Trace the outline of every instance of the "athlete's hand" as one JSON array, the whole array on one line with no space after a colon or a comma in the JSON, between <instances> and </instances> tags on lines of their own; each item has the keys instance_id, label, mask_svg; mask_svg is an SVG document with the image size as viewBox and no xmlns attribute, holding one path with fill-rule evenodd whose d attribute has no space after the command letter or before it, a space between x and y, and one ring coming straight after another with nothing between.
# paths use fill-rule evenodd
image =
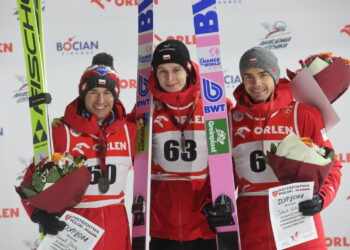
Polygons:
<instances>
[{"instance_id":1,"label":"athlete's hand","mask_svg":"<svg viewBox=\"0 0 350 250\"><path fill-rule=\"evenodd\" d=\"M299 211L305 216L312 216L318 213L322 210L323 204L323 199L320 195L316 194L317 195L314 195L312 199L300 202L299 205Z\"/></svg>"},{"instance_id":2,"label":"athlete's hand","mask_svg":"<svg viewBox=\"0 0 350 250\"><path fill-rule=\"evenodd\" d=\"M31 217L32 221L41 225L43 229L43 233L46 234L57 235L58 231L62 231L65 228L66 224L65 222L59 220L56 214L51 214L43 210L37 209L35 209Z\"/></svg>"},{"instance_id":3,"label":"athlete's hand","mask_svg":"<svg viewBox=\"0 0 350 250\"><path fill-rule=\"evenodd\" d=\"M217 199L216 204L214 208L211 202L205 205L202 211L202 212L206 217L209 225L211 229L215 234L216 232L216 227L231 225L235 224L234 223L232 215L233 211L233 206L231 200L228 196L224 195L222 195ZM220 202L223 202L220 204L226 204L223 206L219 206ZM224 199L224 202L220 201L217 200L220 199Z\"/></svg>"},{"instance_id":4,"label":"athlete's hand","mask_svg":"<svg viewBox=\"0 0 350 250\"><path fill-rule=\"evenodd\" d=\"M51 123L51 127L54 128L64 124L63 119L63 117L59 118L54 118Z\"/></svg>"}]
</instances>

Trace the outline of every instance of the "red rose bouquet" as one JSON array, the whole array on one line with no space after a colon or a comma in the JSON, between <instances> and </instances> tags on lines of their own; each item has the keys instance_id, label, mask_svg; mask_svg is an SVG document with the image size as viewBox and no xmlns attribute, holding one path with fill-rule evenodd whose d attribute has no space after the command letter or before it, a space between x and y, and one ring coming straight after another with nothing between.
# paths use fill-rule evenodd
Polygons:
<instances>
[{"instance_id":1,"label":"red rose bouquet","mask_svg":"<svg viewBox=\"0 0 350 250\"><path fill-rule=\"evenodd\" d=\"M85 158L73 156L68 154L63 154L55 153L49 158L44 159L36 165L31 177L32 179L31 183L21 185L16 188L17 193L24 199L33 206L51 213L56 213L60 214L69 208L74 206L80 202L90 182L91 176L90 172L85 165Z\"/></svg>"},{"instance_id":2,"label":"red rose bouquet","mask_svg":"<svg viewBox=\"0 0 350 250\"><path fill-rule=\"evenodd\" d=\"M344 58L338 57L333 56L332 53L321 53L316 55L312 55L308 57L304 60L300 60L299 62L302 68L308 68L310 72L330 102L331 104L335 101L348 89L350 82L350 60ZM287 69L287 74L291 81L296 76L298 71L296 73L291 71Z\"/></svg>"}]
</instances>

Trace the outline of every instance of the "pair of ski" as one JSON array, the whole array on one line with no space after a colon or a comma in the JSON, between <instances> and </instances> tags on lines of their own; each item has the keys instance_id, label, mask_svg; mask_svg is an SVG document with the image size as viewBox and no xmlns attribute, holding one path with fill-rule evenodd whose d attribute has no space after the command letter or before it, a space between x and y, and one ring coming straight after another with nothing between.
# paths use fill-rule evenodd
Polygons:
<instances>
[{"instance_id":1,"label":"pair of ski","mask_svg":"<svg viewBox=\"0 0 350 250\"><path fill-rule=\"evenodd\" d=\"M237 212L235 201L233 170L230 148L225 90L223 74L221 63L218 16L216 10L216 0L192 0L193 19L196 37L197 54L199 59L201 83L201 89L208 148L208 159L213 205L224 210L231 207L229 203L222 195L228 196L233 203L232 212L234 223L229 226L216 227L218 250L240 250L240 244ZM148 78L151 71L151 59L153 47L153 0L139 1L138 10L138 77L136 103L137 129L136 147L134 169L134 202L132 208L133 215L132 250L149 250L150 198L151 160L152 138L152 96L148 87Z\"/></svg>"},{"instance_id":2,"label":"pair of ski","mask_svg":"<svg viewBox=\"0 0 350 250\"><path fill-rule=\"evenodd\" d=\"M44 57L42 26L42 11L41 0L17 0L19 18L25 58L27 78L28 86L29 100L34 154L34 163L37 164L41 160L51 155L52 151L51 129L49 124L48 105L51 101L51 96L46 91L46 75Z\"/></svg>"},{"instance_id":3,"label":"pair of ski","mask_svg":"<svg viewBox=\"0 0 350 250\"><path fill-rule=\"evenodd\" d=\"M42 14L42 9L41 0L17 0L18 12L19 19L24 51L28 87L32 134L34 155L34 164L38 164L41 160L50 156L53 151L51 129L49 122L48 105L51 101L51 97L49 93L47 93L45 64L44 57ZM39 231L42 232L42 230L39 225ZM44 236L41 232L41 240Z\"/></svg>"}]
</instances>

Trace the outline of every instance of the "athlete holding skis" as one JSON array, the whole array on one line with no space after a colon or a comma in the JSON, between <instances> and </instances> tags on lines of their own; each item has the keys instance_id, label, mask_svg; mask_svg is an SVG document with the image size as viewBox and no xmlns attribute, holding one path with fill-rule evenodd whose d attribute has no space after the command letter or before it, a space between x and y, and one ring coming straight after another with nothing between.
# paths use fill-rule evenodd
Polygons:
<instances>
[{"instance_id":1,"label":"athlete holding skis","mask_svg":"<svg viewBox=\"0 0 350 250\"><path fill-rule=\"evenodd\" d=\"M53 129L53 136L55 152L86 155L88 168L92 174L90 183L81 202L70 210L88 219L105 230L94 249L101 249L126 250L130 249L130 237L127 217L124 205L124 193L128 171L132 163L132 159L135 129L134 124L127 121L124 108L119 98L119 79L113 67L113 57L105 53L100 53L93 57L92 65L86 69L81 78L79 86L79 97L67 106L62 124ZM39 223L43 227L44 233L55 234L64 228L64 223L59 221L56 216L22 202L33 222ZM27 171L22 184L31 182L31 174L34 169L33 164Z\"/></svg>"},{"instance_id":2,"label":"athlete holding skis","mask_svg":"<svg viewBox=\"0 0 350 250\"><path fill-rule=\"evenodd\" d=\"M188 49L182 42L175 40L168 40L159 44L153 53L152 64L153 71L149 79L149 86L155 101L153 117L152 154L151 201L150 230L151 239L150 244L150 250L178 250L182 249L193 250L216 250L215 234L210 230L216 225L229 224L232 220L231 214L223 214L214 218L210 217L209 221L212 222L210 226L202 212L204 206L208 212L212 209L210 205L211 193L208 172L208 155L203 110L201 102L199 78L197 66L191 61Z\"/></svg>"},{"instance_id":3,"label":"athlete holding skis","mask_svg":"<svg viewBox=\"0 0 350 250\"><path fill-rule=\"evenodd\" d=\"M267 126L281 127L285 126L292 127L300 137L310 137L317 145L331 147L330 142L327 138L320 112L313 107L293 101L290 83L285 79L280 79L280 72L276 56L266 48L254 47L244 53L240 60L240 71L243 83L236 88L234 94L237 104L233 111L233 135L232 139L233 155L238 182L238 196L237 203L242 249L252 250L257 249L272 250L276 248L269 215L268 192L269 188L281 185L269 165L260 160L269 148L271 142L281 141L287 134L280 130L276 133L255 133L254 128L261 127L263 132ZM321 219L319 212L327 207L334 199L340 184L341 174L339 161L335 160L334 164L322 188L312 199L299 203L299 209L305 215L314 216L318 238L287 249L327 249Z\"/></svg>"}]
</instances>

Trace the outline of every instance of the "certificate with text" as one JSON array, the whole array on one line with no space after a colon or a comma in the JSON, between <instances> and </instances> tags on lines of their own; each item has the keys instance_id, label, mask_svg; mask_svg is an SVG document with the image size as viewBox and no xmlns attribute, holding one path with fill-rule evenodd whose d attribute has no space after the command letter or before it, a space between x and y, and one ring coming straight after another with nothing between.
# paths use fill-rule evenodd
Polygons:
<instances>
[{"instance_id":1,"label":"certificate with text","mask_svg":"<svg viewBox=\"0 0 350 250\"><path fill-rule=\"evenodd\" d=\"M318 237L314 221L313 216L303 216L301 212L299 212L299 202L312 199L314 182L298 182L269 189L269 206L271 223L277 249L284 249L309 241L317 238Z\"/></svg>"},{"instance_id":2,"label":"certificate with text","mask_svg":"<svg viewBox=\"0 0 350 250\"><path fill-rule=\"evenodd\" d=\"M59 218L66 223L66 227L56 235L46 235L37 250L89 250L93 249L104 232L104 230L95 224L83 217L75 213L67 211Z\"/></svg>"}]
</instances>

